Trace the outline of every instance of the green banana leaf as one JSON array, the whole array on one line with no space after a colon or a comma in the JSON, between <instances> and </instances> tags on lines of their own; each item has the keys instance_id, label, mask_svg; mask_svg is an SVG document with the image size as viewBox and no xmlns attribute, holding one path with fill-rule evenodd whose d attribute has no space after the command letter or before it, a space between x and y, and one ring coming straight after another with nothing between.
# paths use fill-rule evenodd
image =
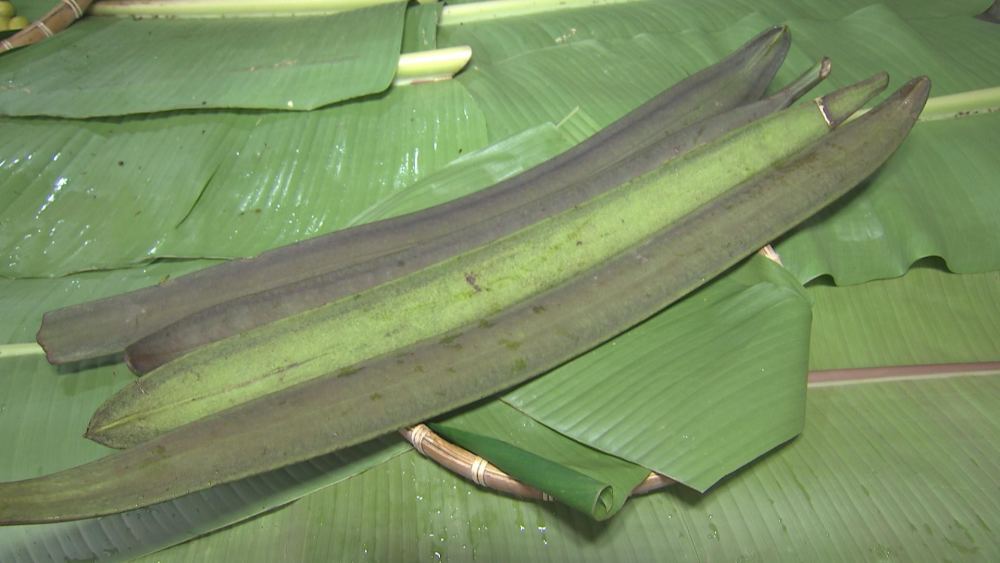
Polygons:
<instances>
[{"instance_id":1,"label":"green banana leaf","mask_svg":"<svg viewBox=\"0 0 1000 563\"><path fill-rule=\"evenodd\" d=\"M460 83L449 81L391 89L386 95L309 112L227 113L220 112L188 113L82 121L0 118L0 185L0 275L11 277L63 275L78 271L124 267L162 257L228 257L252 255L266 249L344 227L367 208L462 154L485 145L485 123L478 107Z\"/></svg>"},{"instance_id":2,"label":"green banana leaf","mask_svg":"<svg viewBox=\"0 0 1000 563\"><path fill-rule=\"evenodd\" d=\"M1000 50L1000 37L994 25L965 15L981 13L983 6L954 6L950 16L901 4L894 6L845 3L830 12L824 4L821 17L804 7L780 10L776 5L743 13L744 7L732 7L741 16L718 20L721 11L681 10L676 3L634 3L442 28L440 44L469 43L477 54L475 67L458 78L480 102L493 140L548 120L576 139L583 139L650 94L645 88L659 88L709 61L751 31L779 21L790 25L793 45L775 83L780 85L823 55L832 57L834 72L819 92L859 80L879 70L887 70L896 85L915 75L928 74L933 82L933 95L950 94L1000 85L1000 70L990 55ZM791 234L777 248L791 270L803 282L828 273L843 285L901 275L915 260L932 255L942 256L954 272L980 272L1000 269L1000 247L994 233L1000 230L998 192L991 189L995 167L981 165L995 160L992 142L1000 117L981 114L974 119L921 123L890 165L842 205ZM953 192L940 188L958 173L964 179Z\"/></svg>"},{"instance_id":3,"label":"green banana leaf","mask_svg":"<svg viewBox=\"0 0 1000 563\"><path fill-rule=\"evenodd\" d=\"M359 224L421 210L436 203L456 198L482 189L543 162L549 157L562 152L574 144L560 129L551 123L545 123L462 156L415 182L405 189L385 198L356 217L353 224Z\"/></svg>"},{"instance_id":4,"label":"green banana leaf","mask_svg":"<svg viewBox=\"0 0 1000 563\"><path fill-rule=\"evenodd\" d=\"M817 323L812 339L812 363L823 368L868 366L881 357L908 363L913 350L936 349L939 334L946 339L939 344L946 349L967 339L963 336L996 320L997 275L954 275L931 269L916 269L898 279L843 288L813 285L806 291L814 298ZM45 561L59 553L105 555L108 548L123 558L146 553L262 512L288 501L282 494L315 484L312 474L296 468L281 476L263 479L274 488L262 490L262 484L234 484L235 493L220 487L178 501L184 523L138 511L121 516L61 525L0 528L0 560ZM117 377L107 374L114 366L62 376L36 358L29 364L42 371L24 368L26 360L1 359L0 364L0 446L7 455L0 456L0 479L37 474L96 458L104 449L79 438L94 405L129 379L120 368ZM635 498L607 525L597 526L575 511L511 500L468 485L454 484L462 493L459 504L465 511L443 522L457 526L468 510L475 514L499 514L495 527L516 527L525 523L524 510L550 521L555 510L570 529L549 525L545 538L571 544L583 536L599 534L601 548L590 543L593 553L572 555L599 559L620 548L628 559L637 510L645 515L647 534L661 534L684 507L646 508L646 497ZM266 561L268 549L280 549L280 530L296 529L313 521L328 522L327 533L310 534L307 545L320 552L343 553L361 532L357 523L335 525L326 514L346 506L339 496L333 505L321 495L313 495L283 510L197 541L178 552L168 552L165 561L184 560L208 553ZM156 264L145 268L82 274L67 278L0 281L0 307L11 314L1 321L9 341L24 341L33 328L31 320L44 310L67 302L95 298L183 272L197 265L178 262ZM377 493L361 484L352 489L351 508L362 502L386 504L377 515L385 529L411 530L415 522L425 522L435 510L457 504L418 486L412 472L396 475L398 466L383 471L405 480ZM941 361L1000 358L991 338L969 339L959 350L969 355L945 357ZM502 538L478 543L480 556L502 557L519 549L517 541ZM420 472L450 488L457 480L423 461ZM842 327L822 318L857 303ZM411 540L404 537L383 548L402 558ZM839 362L823 364L816 361L839 350L858 350ZM902 323L908 326L936 326L936 332L915 331L894 339ZM411 499L418 497L429 514L412 514ZM261 549L260 554L240 554L244 541ZM749 472L768 459L785 455L786 446L743 472ZM117 533L123 521L130 528L143 524L134 534ZM473 529L485 534L490 524L471 520ZM160 505L151 514L172 513L173 507ZM315 479L340 480L335 471ZM772 484L772 494L782 496L783 487ZM810 537L802 530L798 540L804 545ZM271 519L282 519L285 524L261 524ZM714 490L698 502L712 502ZM807 420L805 437L816 426ZM89 393L80 407L81 389ZM262 526L271 534L257 538ZM983 514L984 522L995 523L996 519ZM785 544L774 544L772 550L786 549ZM522 517L504 519L508 512ZM896 318L905 308L906 318ZM489 508L498 503L506 508Z\"/></svg>"},{"instance_id":5,"label":"green banana leaf","mask_svg":"<svg viewBox=\"0 0 1000 563\"><path fill-rule=\"evenodd\" d=\"M176 544L279 506L380 463L410 448L400 437L388 437L248 479L146 508L101 518L51 525L0 527L0 561L30 561L129 557ZM110 450L81 437L92 413L107 396L134 378L121 364L87 366L69 375L46 363L41 356L0 359L0 450L0 472L4 479L15 479L68 467L103 455ZM23 342L30 339L40 314L50 308L76 301L93 299L142 286L206 266L204 262L187 261L158 263L145 268L82 274L69 278L18 280L0 280L0 342Z\"/></svg>"},{"instance_id":6,"label":"green banana leaf","mask_svg":"<svg viewBox=\"0 0 1000 563\"><path fill-rule=\"evenodd\" d=\"M841 0L835 3L810 1L790 4L783 0L708 0L693 4L687 1L643 1L595 3L586 9L535 13L529 17L505 18L460 25L443 25L440 31L440 44L466 44L472 46L478 62L494 62L562 44L597 39L631 38L644 33L712 33L726 35L724 30L749 18L775 23L793 20L804 22L812 21L819 28L870 7L888 10L907 22L926 21L931 28L944 19L965 20L983 12L990 4L990 0L960 0L944 3L927 0L888 0L876 3L866 0ZM965 56L977 51L979 60L989 57L989 52L979 49L969 40L970 51L960 53ZM948 47L959 45L963 38L947 37ZM865 37L866 41L883 41L878 37ZM881 30L897 34L906 30ZM867 64L862 60L857 60L856 64ZM889 24L898 26L898 20ZM980 73L985 69L971 70Z\"/></svg>"},{"instance_id":7,"label":"green banana leaf","mask_svg":"<svg viewBox=\"0 0 1000 563\"><path fill-rule=\"evenodd\" d=\"M965 273L1000 270L1000 203L996 186L996 167L982 165L996 161L996 133L1000 128L1000 114L986 114L967 118L919 123L897 153L862 190L821 212L777 244L776 249L789 269L803 282L830 274L839 286L902 275L913 262L927 256L942 257L951 271Z\"/></svg>"},{"instance_id":8,"label":"green banana leaf","mask_svg":"<svg viewBox=\"0 0 1000 563\"><path fill-rule=\"evenodd\" d=\"M144 561L185 561L211 557L254 561L287 560L606 561L714 561L990 561L1000 552L997 530L1000 520L995 477L1000 468L1000 372L987 376L827 387L809 391L807 430L788 446L733 475L705 497L678 487L636 498L615 518L599 523L560 505L518 501L483 491L410 452L347 481L320 491L281 511L152 556Z\"/></svg>"},{"instance_id":9,"label":"green banana leaf","mask_svg":"<svg viewBox=\"0 0 1000 563\"><path fill-rule=\"evenodd\" d=\"M436 3L410 5L406 8L402 40L402 47L401 52L406 53L437 49L437 34L438 24L442 7L441 3Z\"/></svg>"},{"instance_id":10,"label":"green banana leaf","mask_svg":"<svg viewBox=\"0 0 1000 563\"><path fill-rule=\"evenodd\" d=\"M147 507L104 517L54 524L28 525L0 528L0 558L4 561L88 560L101 559L124 560L184 542L259 514L278 508L303 496L347 478L409 450L409 445L398 437L385 437L312 460Z\"/></svg>"},{"instance_id":11,"label":"green banana leaf","mask_svg":"<svg viewBox=\"0 0 1000 563\"><path fill-rule=\"evenodd\" d=\"M887 412L884 419L867 420L870 425L856 429L856 420L841 416L820 417L816 424L816 392L810 396L806 435L727 481L706 497L694 497L690 493L666 493L667 497L680 500L666 504L649 499L661 499L662 495L638 499L607 524L594 524L558 507L540 508L475 491L411 455L376 469L396 472L376 479L377 474L363 475L326 491L331 495L338 488L349 497L336 497L335 505L324 502L324 494L310 496L290 508L197 541L163 556L172 560L187 558L202 559L208 554L224 554L226 558L242 556L251 560L266 560L270 556L294 556L296 553L334 559L364 558L365 552L386 554L382 559L400 557L433 559L435 551L460 561L466 552L493 559L524 558L526 553L535 555L533 558L641 559L643 554L678 553L677 558L727 557L753 559L756 553L763 559L802 558L793 555L827 555L827 558L874 559L896 556L905 559L922 559L930 554L941 554L937 559L951 557L994 559L1000 550L995 541L982 538L997 526L996 511L982 510L982 499L989 499L996 489L981 484L983 474L995 473L995 465L984 464L985 470L976 469L976 462L960 467L972 473L953 480L955 466L946 464L944 469L922 465L923 473L939 480L925 483L911 473L902 475L909 480L864 483L874 500L868 500L855 490L847 490L848 501L833 495L844 491L845 482L839 478L831 481L826 465L820 461L853 464L853 472L845 475L874 475L873 462L886 474L912 460L905 456L930 451L927 457L947 462L971 458L976 460L996 460L995 424L975 417L991 413L990 407L974 400L995 400L995 391L991 394L978 387L960 388L965 403L960 402L947 389L931 388L920 401L909 401L867 390L891 384L860 386L868 389L851 389L859 404L873 410L861 412L862 416ZM525 46L523 59L533 59L530 52L587 39L588 29L598 41L614 44L616 39L630 41L644 30L650 35L667 35L666 32L687 30L695 36L699 29L723 37L741 19L750 16L746 29L756 31L753 22L766 20L768 24L790 18L800 18L792 22L796 43L814 39L820 47L837 38L824 38L824 33L833 36L850 31L852 25L863 29L866 18L885 15L886 7L899 16L892 18L888 16L872 27L891 38L884 40L855 32L854 43L872 42L873 47L849 49L851 41L844 40L836 45L844 53L836 61L835 79L847 80L843 72L863 72L871 66L916 73L887 59L901 56L893 46L909 37L929 42L913 52L930 57L927 61L908 60L912 64L947 67L947 72L935 77L935 94L998 84L996 77L989 74L996 71L989 54L996 50L989 47L995 35L979 27L973 29L965 19L984 10L987 2L886 2L848 21L849 27L841 21L868 4L843 3L833 8L826 3L811 3L785 7L784 3L756 4L752 9L747 2L699 5L663 3L663 11L655 18L645 12L634 12L631 7L606 6L580 11L563 11L545 25L562 30L533 42L525 36L535 37L536 30L517 35ZM817 357L817 341L827 348L824 366L873 365L867 362L854 364L855 360L889 358L892 361L913 357L923 362L996 359L995 349L985 337L966 339L966 347L948 347L947 352L935 353L935 347L926 345L941 337L960 343L965 333L978 334L993 326L988 314L996 308L996 278L975 278L982 281L970 282L971 276L945 276L943 273L934 282L920 282L920 289L913 289L907 276L897 281L900 285L886 285L888 287L859 300L870 305L867 317L852 313L853 318L837 321L836 336L824 336L818 324L813 339L813 355ZM86 455L97 455L95 451L62 453L77 437L72 431L66 432L66 420L85 415L82 407L73 415L71 406L78 395L96 397L100 390L111 391L107 386L119 376L100 371L100 377L82 382L78 388L69 381L77 376L58 378L50 372L51 383L70 394L54 400L33 385L12 385L4 390L0 427L24 419L26 410L40 403L50 405L48 414L29 419L31 424L19 425L0 444L18 443L32 455L17 455L16 464L22 467L1 476L9 479L16 471L19 476L83 462ZM495 46L484 29L486 24L462 27L470 35L484 38L475 45L477 67L461 79L469 86L469 98L482 108L483 136L477 146L469 145L465 152L486 144L486 126L491 140L500 140L533 126L559 124L559 130L570 132L570 138L577 139L613 116L610 110L592 109L581 103L569 104L574 98L555 101L557 97L550 96L520 102L515 87L505 94L490 93L485 88L476 93L471 84L473 72L489 73L487 53L500 52L518 43L495 41ZM76 233L66 234L65 252L52 252L51 238L37 249L43 257L36 258L37 252L21 252L25 259L38 259L37 275L55 275L74 270L74 266L60 270L62 257L104 246L110 257L120 240L111 234L127 237L130 229L142 229L141 221L123 222L118 231L111 230L82 249L73 244ZM165 273L153 265L148 276L138 270L126 270L120 273L96 273L73 277L65 280L24 280L16 283L42 284L50 281L66 281L66 286L38 286L43 294L52 294L47 303L52 306L87 299L87 294L79 292L72 285L87 276L125 275L141 277L143 283L152 283ZM857 430L854 436L821 442L823 446L795 456L804 463L769 480L767 470L763 476L747 477L795 451L816 426L835 433L838 429ZM0 223L0 242L7 242L5 230L16 224L18 228L37 227L40 236L63 224L55 216L50 224L36 217L35 213L53 192L44 190L33 206L24 205L22 212L6 215ZM941 412L951 411L949 433L927 433L906 443L905 440L881 440L876 429L906 424L936 430L932 424L941 422ZM850 289L814 286L809 293L827 292L838 296L827 301L817 296L817 323L825 303L830 303L825 311L837 313L845 303L853 303L854 289L866 288L867 284ZM517 117L522 102L552 106L540 111L553 116L533 122L524 118L524 126L505 131L504 111ZM5 318L8 310L17 312L17 341L27 341L37 324L25 307L17 307L7 300L2 303ZM996 171L994 162L972 158L968 166L951 172L941 185L952 187L971 170ZM755 507L765 507L768 498L784 502L783 506L795 517L779 521L795 534L784 535L775 523L777 511L763 513ZM37 138L26 137L13 147L23 152L5 152L3 170L17 157L21 163L31 162L26 156L39 153L22 149L40 144ZM745 478L755 485L741 497L752 499L740 505L730 497L717 496ZM47 430L52 438L62 436L67 442L45 448L57 460L39 468L39 460L45 456L38 445ZM358 214L384 200L384 192L400 190L415 179L412 175L352 209ZM683 521L681 533L691 534L672 544L656 543L663 530L673 531L673 522ZM737 515L748 514L750 518L733 526L744 531L735 537L706 514L735 522ZM288 206L296 195L290 183L274 190L270 202L278 201ZM898 339L893 338L901 324L909 326L909 318L921 318L924 326L935 326L936 330L903 332ZM218 229L200 236L207 247L223 248L228 243ZM53 146L70 146L75 133L66 124L41 138L64 134L64 141ZM958 443L970 436L979 439L975 457L965 455ZM29 372L22 360L2 360L5 373ZM36 156L34 168L28 174L40 177L43 167L57 152L49 152L46 161ZM15 199L22 199L23 187L7 191L11 182L4 176L0 197L14 192ZM803 487L809 486L804 499L815 500L813 507L803 500L801 490L789 476L803 479L802 474L813 479L805 479ZM942 496L955 481L963 483L958 502L949 500L956 495ZM618 96L624 99L634 95L635 84L618 84ZM808 55L795 50L789 62L804 65L812 62ZM422 132L421 140L431 136L426 132L447 123L447 118L435 123L434 128L414 129L411 135ZM611 29L618 20L626 22L622 36L602 32ZM932 382L898 382L904 395L912 394L909 385L922 386ZM949 297L962 295L941 304L929 290L944 291ZM436 499L428 493L435 483L450 489ZM872 351L870 336L881 335L881 348L894 351ZM458 530L480 534L464 544ZM892 292L895 304L891 309L879 297ZM842 363L837 361L837 350L849 350L853 352ZM242 547L227 543L234 533L247 545ZM149 208L168 211L167 197ZM913 524L920 536L906 534L903 524ZM414 548L416 534L438 532L434 538L421 538ZM797 31L799 25L811 25L808 39ZM389 488L378 489L365 488L389 479ZM4 131L22 123L20 120L4 121ZM580 69L592 74L599 66L579 64ZM50 173L47 179L50 189L61 175ZM874 444L860 453L855 453L858 440L862 444ZM90 296L115 286L91 287ZM122 189L118 199L127 201L133 193ZM397 127L406 125L402 110L395 121ZM258 174L274 173L263 165L253 171ZM422 485L414 479L429 474L434 476ZM81 541L80 537L59 540L59 545ZM896 319L902 303L907 303L906 315ZM985 209L998 208L994 199L983 203ZM192 254L193 256L224 256L225 252ZM183 171L183 166L175 166L170 172L170 178ZM256 241L242 240L234 246L259 244ZM573 36L557 43L555 40L573 30ZM25 290L17 295L29 300L32 291ZM954 304L962 313L944 313ZM535 74L548 80L553 79L542 70ZM964 137L956 136L952 143L963 145ZM120 186L136 185L135 180L121 181ZM851 326L857 327L858 336L852 340ZM982 381L996 382L996 376L985 376ZM852 528L843 521L864 522ZM740 38L732 35L723 41L738 42ZM511 533L502 536L500 528L506 526ZM8 267L17 260L9 257L4 261ZM831 530L831 535L818 534L816 530ZM100 259L103 253L95 250L91 256ZM99 184L102 192L111 184L103 182ZM687 531L697 528L703 538ZM97 267L93 262L76 270ZM542 18L519 18L530 23ZM5 281L0 296L8 295ZM979 116L966 123L982 123ZM973 152L972 142L962 148ZM586 93L587 84L579 95L594 97ZM899 530L886 529L899 522ZM584 547L577 551L572 544L578 543ZM249 204L243 211L259 208ZM344 214L346 224L354 217ZM893 78L900 81L906 77L898 74ZM100 207L102 220L107 206ZM192 233L189 240L197 240L199 237ZM526 548L521 542L535 542ZM13 135L5 133L4 138L11 140ZM271 244L280 236L261 244ZM270 206L260 205L261 213ZM983 254L988 255L992 247L987 247ZM8 210L6 200L0 209ZM944 221L949 227L957 221ZM146 254L141 260L148 260L152 254ZM528 522L540 513L542 518ZM132 263L133 257L119 264ZM448 137L441 132L439 141ZM214 170L213 163L203 166ZM946 509L955 509L952 517ZM922 297L915 304L907 302ZM238 140L245 132L237 132ZM449 30L442 29L442 38ZM355 171L362 178L364 171ZM610 101L615 94L605 96Z\"/></svg>"},{"instance_id":12,"label":"green banana leaf","mask_svg":"<svg viewBox=\"0 0 1000 563\"><path fill-rule=\"evenodd\" d=\"M1000 361L1000 278L1000 272L960 275L948 274L937 261L922 261L908 271L904 277L875 281L842 289L827 283L811 283L806 291L813 303L813 320L810 346L810 370L820 370L861 367Z\"/></svg>"},{"instance_id":13,"label":"green banana leaf","mask_svg":"<svg viewBox=\"0 0 1000 563\"><path fill-rule=\"evenodd\" d=\"M142 19L98 17L84 18L49 40L0 57L0 72L5 78L0 94L0 115L47 115L79 118L168 111L182 109L233 108L308 110L347 99L385 91L396 75L406 2L395 2L323 17L297 18Z\"/></svg>"},{"instance_id":14,"label":"green banana leaf","mask_svg":"<svg viewBox=\"0 0 1000 563\"><path fill-rule=\"evenodd\" d=\"M4 122L6 146L0 146L0 178L11 185L19 204L0 217L0 246L8 258L0 263L0 275L43 276L96 268L121 267L158 257L240 257L348 225L376 202L465 153L541 125L553 124L572 141L582 139L668 84L701 67L772 22L755 12L720 32L639 33L629 37L558 43L494 63L477 62L455 82L395 89L383 96L293 116L286 112L251 114L215 113L195 114L208 135L227 133L226 138L193 138L201 129L178 131L187 115L134 118L108 124L89 141L99 166L88 166L84 177L76 167L89 165L51 130L25 119ZM932 75L936 95L1000 84L1000 70L985 57L997 36L985 21L968 19L958 36L980 36L980 50L963 39L950 46L940 34L930 43L914 32L908 22L882 6L850 12L839 20L791 20L794 35L808 36L796 41L778 80L790 78L831 49L851 64L835 63L831 86L866 76L874 69L889 68L897 83L921 71ZM882 174L866 191L879 194L854 198L853 208L868 210L868 196L886 201L877 207L893 210L890 216L869 218L863 211L845 215L845 225L826 229L854 231L864 221L895 226L904 231L887 231L882 255L855 265L856 244L845 244L835 250L847 258L814 256L811 244L789 244L791 265L823 261L846 272L804 266L794 271L803 280L828 272L852 283L901 273L900 267L928 253L947 252L944 258L959 271L986 271L997 267L996 237L985 237L974 229L995 229L996 214L982 216L981 210L996 207L996 195L979 176L964 184L971 197L948 199L950 213L981 219L964 230L936 229L932 233L922 212L900 201L899 185L882 188ZM965 122L922 124L936 133L971 129L984 138L996 127L986 115ZM489 40L493 28L530 33L535 17L460 27ZM658 12L645 3L626 3L614 9L651 23ZM939 192L935 174L919 171L908 191ZM920 225L930 243L898 249L912 225ZM992 159L986 143L969 144L963 160ZM175 190L156 190L161 178L173 178L163 167L182 172ZM150 230L141 236L123 236L137 227L136 212L148 218L156 207L155 218L140 222ZM976 233L986 248L970 257L965 243ZM158 146L175 157L172 163L146 147ZM38 217L28 227L16 221L30 212ZM889 252L902 256L888 265L878 259ZM968 62L969 72L958 73L955 58ZM93 225L94 208L101 208L105 220ZM123 144L137 127L145 136ZM978 166L963 166L963 175L975 174ZM96 199L85 194L96 186L102 187ZM565 12L584 19L588 10ZM373 180L377 189L362 188Z\"/></svg>"},{"instance_id":15,"label":"green banana leaf","mask_svg":"<svg viewBox=\"0 0 1000 563\"><path fill-rule=\"evenodd\" d=\"M759 256L620 337L504 395L503 400L538 421L582 443L643 466L703 492L726 475L798 434L803 426L810 315L809 303L795 280L771 261Z\"/></svg>"}]
</instances>

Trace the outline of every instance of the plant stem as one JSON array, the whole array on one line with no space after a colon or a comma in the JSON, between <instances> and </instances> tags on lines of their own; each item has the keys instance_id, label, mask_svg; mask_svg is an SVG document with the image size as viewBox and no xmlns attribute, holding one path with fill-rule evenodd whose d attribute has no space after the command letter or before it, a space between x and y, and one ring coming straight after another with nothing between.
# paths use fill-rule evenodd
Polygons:
<instances>
[{"instance_id":1,"label":"plant stem","mask_svg":"<svg viewBox=\"0 0 1000 563\"><path fill-rule=\"evenodd\" d=\"M519 16L570 9L624 3L634 0L493 0L472 3L451 5L445 6L441 15L440 25L456 25L487 20Z\"/></svg>"},{"instance_id":2,"label":"plant stem","mask_svg":"<svg viewBox=\"0 0 1000 563\"><path fill-rule=\"evenodd\" d=\"M22 343L6 344L0 345L0 359L25 356L38 355L43 355L44 352L38 344L31 342L33 343Z\"/></svg>"},{"instance_id":3,"label":"plant stem","mask_svg":"<svg viewBox=\"0 0 1000 563\"><path fill-rule=\"evenodd\" d=\"M1000 87L992 87L983 89L968 91L950 95L932 97L928 99L926 106L920 117L920 121L930 121L944 119L957 118L1000 111Z\"/></svg>"},{"instance_id":4,"label":"plant stem","mask_svg":"<svg viewBox=\"0 0 1000 563\"><path fill-rule=\"evenodd\" d=\"M437 81L450 79L467 64L473 54L470 46L459 46L449 48L407 53L400 56L396 77L394 81L394 85L404 85L413 83Z\"/></svg>"}]
</instances>

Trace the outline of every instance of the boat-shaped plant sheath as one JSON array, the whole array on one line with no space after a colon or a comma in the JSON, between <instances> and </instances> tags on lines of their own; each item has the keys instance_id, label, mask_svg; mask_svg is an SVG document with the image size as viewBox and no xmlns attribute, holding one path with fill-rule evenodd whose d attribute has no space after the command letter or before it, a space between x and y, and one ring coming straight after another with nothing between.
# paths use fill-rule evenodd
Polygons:
<instances>
[{"instance_id":1,"label":"boat-shaped plant sheath","mask_svg":"<svg viewBox=\"0 0 1000 563\"><path fill-rule=\"evenodd\" d=\"M724 191L817 139L886 87L888 77L883 72L865 81L760 119L687 153L644 175L620 178L619 186L511 233L407 275L326 304L198 348L131 383L97 410L88 429L88 437L115 447L128 447L165 431L213 413L325 374L349 369L359 362L446 332L532 297L615 255Z\"/></svg>"},{"instance_id":2,"label":"boat-shaped plant sheath","mask_svg":"<svg viewBox=\"0 0 1000 563\"><path fill-rule=\"evenodd\" d=\"M252 259L232 261L132 292L46 313L37 337L51 363L64 363L117 354L134 341L195 312L227 300L304 280L333 270L349 268L378 256L438 237L449 230L481 222L492 215L522 205L553 191L561 190L630 154L645 143L711 115L760 98L782 62L789 46L789 33L785 27L774 27L762 33L723 60L683 80L568 151L525 172L482 191L474 197L444 204L430 209L321 236L267 252Z\"/></svg>"},{"instance_id":3,"label":"boat-shaped plant sheath","mask_svg":"<svg viewBox=\"0 0 1000 563\"><path fill-rule=\"evenodd\" d=\"M136 373L146 373L201 346L313 308L412 272L516 231L545 217L572 207L618 185L629 178L643 174L698 146L790 105L828 76L830 60L824 59L783 89L765 99L747 104L690 125L677 132L655 140L600 172L577 180L572 188L543 194L529 204L501 212L481 222L449 231L439 237L345 268L338 269L293 283L233 299L196 312L140 339L126 348L125 360Z\"/></svg>"},{"instance_id":4,"label":"boat-shaped plant sheath","mask_svg":"<svg viewBox=\"0 0 1000 563\"><path fill-rule=\"evenodd\" d=\"M909 82L879 107L718 197L607 262L547 292L450 333L358 364L353 370L310 381L198 421L130 449L58 473L17 482L0 483L0 525L77 519L132 509L320 455L445 412L515 385L566 361L635 325L846 193L874 171L896 150L918 117L929 91L929 80L922 78Z\"/></svg>"}]
</instances>

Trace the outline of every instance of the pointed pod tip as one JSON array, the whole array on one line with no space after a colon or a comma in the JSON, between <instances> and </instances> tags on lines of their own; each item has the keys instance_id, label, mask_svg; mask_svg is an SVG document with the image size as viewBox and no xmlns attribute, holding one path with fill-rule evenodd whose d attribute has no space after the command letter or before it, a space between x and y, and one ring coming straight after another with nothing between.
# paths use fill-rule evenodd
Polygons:
<instances>
[{"instance_id":1,"label":"pointed pod tip","mask_svg":"<svg viewBox=\"0 0 1000 563\"><path fill-rule=\"evenodd\" d=\"M921 98L926 99L929 95L932 83L929 77L925 76L920 76L910 80L899 89L907 97L917 99Z\"/></svg>"},{"instance_id":2,"label":"pointed pod tip","mask_svg":"<svg viewBox=\"0 0 1000 563\"><path fill-rule=\"evenodd\" d=\"M109 415L105 409L101 406L94 414L90 420L84 433L84 437L92 441L110 448L123 449L129 447L128 443L121 441L114 429L114 425L110 423Z\"/></svg>"},{"instance_id":3,"label":"pointed pod tip","mask_svg":"<svg viewBox=\"0 0 1000 563\"><path fill-rule=\"evenodd\" d=\"M883 91L887 87L889 79L888 74L884 71L875 74L866 79L848 86L816 99L816 104L830 128L835 128L845 121L871 99Z\"/></svg>"},{"instance_id":4,"label":"pointed pod tip","mask_svg":"<svg viewBox=\"0 0 1000 563\"><path fill-rule=\"evenodd\" d=\"M898 102L916 108L917 114L922 109L929 95L931 84L930 79L926 76L921 76L913 79L904 84L877 106L873 109L871 113L876 112L883 108Z\"/></svg>"},{"instance_id":5,"label":"pointed pod tip","mask_svg":"<svg viewBox=\"0 0 1000 563\"><path fill-rule=\"evenodd\" d=\"M790 32L787 25L775 25L760 33L749 41L748 44L762 43L769 46L773 46L781 43L790 42Z\"/></svg>"},{"instance_id":6,"label":"pointed pod tip","mask_svg":"<svg viewBox=\"0 0 1000 563\"><path fill-rule=\"evenodd\" d=\"M929 96L931 85L931 80L926 76L919 76L909 81L905 84L897 91L896 96L903 97L903 103L911 108L911 113L915 116L919 115L923 109Z\"/></svg>"}]
</instances>

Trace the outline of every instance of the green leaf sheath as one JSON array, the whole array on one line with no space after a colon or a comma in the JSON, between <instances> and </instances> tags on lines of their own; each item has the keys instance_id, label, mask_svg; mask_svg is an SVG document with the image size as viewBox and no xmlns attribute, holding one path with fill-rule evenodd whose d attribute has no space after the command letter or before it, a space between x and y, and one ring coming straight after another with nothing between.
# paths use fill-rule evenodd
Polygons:
<instances>
[{"instance_id":1,"label":"green leaf sheath","mask_svg":"<svg viewBox=\"0 0 1000 563\"><path fill-rule=\"evenodd\" d=\"M818 102L803 104L756 121L632 181L619 176L620 186L513 233L410 274L300 314L209 344L158 368L110 399L93 417L87 436L114 447L127 447L172 428L291 385L350 368L354 364L477 321L549 289L631 247L731 187L767 169L775 161L790 156L828 132L829 115L817 110L822 107L838 116L848 115L885 87L885 75L877 75L869 80L833 93Z\"/></svg>"},{"instance_id":2,"label":"green leaf sheath","mask_svg":"<svg viewBox=\"0 0 1000 563\"><path fill-rule=\"evenodd\" d=\"M730 190L600 266L542 294L450 334L357 365L350 371L318 378L228 410L94 462L35 479L0 484L0 524L66 520L116 512L142 506L330 452L447 411L529 379L602 342L654 313L846 192L870 174L893 153L919 115L930 86L926 78L914 80L868 114L846 125L771 169ZM515 352L509 342L521 343Z\"/></svg>"},{"instance_id":3,"label":"green leaf sheath","mask_svg":"<svg viewBox=\"0 0 1000 563\"><path fill-rule=\"evenodd\" d=\"M563 154L475 196L418 213L334 233L262 254L251 260L239 260L121 296L53 311L45 316L38 337L52 363L64 363L119 353L129 344L184 317L221 302L299 282L309 286L310 279L334 271L350 269L378 257L439 236L459 227L473 225L501 212L530 205L537 198L570 188L574 182L624 158L645 142L663 136L706 117L759 98L780 65L789 46L789 33L781 26L762 33L726 59L689 77ZM359 280L360 285L346 288L349 293L388 280L406 266L393 261L394 269L376 280Z\"/></svg>"},{"instance_id":4,"label":"green leaf sheath","mask_svg":"<svg viewBox=\"0 0 1000 563\"><path fill-rule=\"evenodd\" d=\"M542 195L531 203L499 213L480 222L453 230L428 241L372 259L368 262L277 288L230 300L194 313L131 344L126 350L126 360L134 371L144 374L200 346L315 307L413 271L506 235L603 193L634 176L646 173L695 147L707 143L751 122L788 106L825 77L830 67L825 59L775 95L706 119L652 142L598 173L578 178L574 174L572 188ZM884 82L884 77L878 76L872 80Z\"/></svg>"}]
</instances>

